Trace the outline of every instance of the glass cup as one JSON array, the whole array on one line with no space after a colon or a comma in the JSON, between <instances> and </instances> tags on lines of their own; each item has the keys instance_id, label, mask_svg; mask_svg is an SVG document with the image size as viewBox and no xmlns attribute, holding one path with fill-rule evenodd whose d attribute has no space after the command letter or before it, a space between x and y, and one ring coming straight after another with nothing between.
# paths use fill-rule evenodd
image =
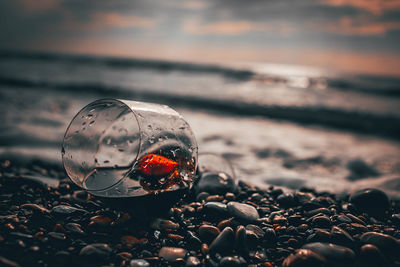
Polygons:
<instances>
[{"instance_id":1,"label":"glass cup","mask_svg":"<svg viewBox=\"0 0 400 267\"><path fill-rule=\"evenodd\" d=\"M102 99L91 103L78 112L69 125L65 134L62 147L62 159L64 167L68 175L73 182L93 195L111 198L136 197L151 195L157 195L161 193L185 190L191 188L197 165L197 157L198 149L194 135L189 125L178 112L165 105L125 100L107 99Z\"/></svg>"}]
</instances>

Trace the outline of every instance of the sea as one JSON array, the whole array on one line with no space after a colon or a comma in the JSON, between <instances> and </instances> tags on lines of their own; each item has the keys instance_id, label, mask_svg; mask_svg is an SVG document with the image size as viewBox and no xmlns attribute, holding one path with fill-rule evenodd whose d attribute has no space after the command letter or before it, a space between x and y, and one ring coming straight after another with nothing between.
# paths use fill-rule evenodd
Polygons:
<instances>
[{"instance_id":1,"label":"sea","mask_svg":"<svg viewBox=\"0 0 400 267\"><path fill-rule=\"evenodd\" d=\"M236 179L241 179L262 187L276 186L288 191L308 187L339 194L351 192L362 188L371 187L382 189L393 198L400 198L400 77L394 77L341 73L305 66L245 62L224 64L202 64L156 60L36 52L0 51L0 159L34 159L61 166L61 144L64 133L70 121L79 110L92 101L103 98L114 98L166 104L178 111L190 125L196 137L200 153L214 153L228 160L233 167Z\"/></svg>"}]
</instances>

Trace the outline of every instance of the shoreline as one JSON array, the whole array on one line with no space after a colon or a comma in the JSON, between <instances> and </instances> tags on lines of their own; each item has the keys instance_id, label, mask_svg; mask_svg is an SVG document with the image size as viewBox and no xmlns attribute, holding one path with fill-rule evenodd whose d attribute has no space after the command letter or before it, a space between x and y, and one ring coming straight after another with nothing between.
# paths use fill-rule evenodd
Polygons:
<instances>
[{"instance_id":1,"label":"shoreline","mask_svg":"<svg viewBox=\"0 0 400 267\"><path fill-rule=\"evenodd\" d=\"M219 183L217 179L204 175L185 198L163 214L147 218L137 214L128 207L109 206L98 198L89 195L70 182L61 168L34 163L29 166L14 165L12 161L1 161L0 191L1 201L0 230L1 263L7 266L68 266L72 264L78 266L163 266L167 264L175 266L273 266L297 266L301 264L355 266L381 266L389 264L395 265L400 263L400 259L396 253L400 247L400 203L387 200L387 195L378 190L364 191L350 195L335 195L306 188L288 193L272 186L262 189L240 180L236 183ZM28 177L23 178L15 175L22 172L29 173L33 177L53 177L60 181L58 186L53 188ZM376 262L365 262L372 257Z\"/></svg>"}]
</instances>

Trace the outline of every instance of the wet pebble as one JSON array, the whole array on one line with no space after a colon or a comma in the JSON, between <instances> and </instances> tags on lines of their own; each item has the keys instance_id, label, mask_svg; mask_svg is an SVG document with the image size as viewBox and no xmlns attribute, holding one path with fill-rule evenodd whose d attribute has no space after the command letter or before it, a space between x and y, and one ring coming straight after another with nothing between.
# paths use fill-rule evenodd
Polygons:
<instances>
[{"instance_id":1,"label":"wet pebble","mask_svg":"<svg viewBox=\"0 0 400 267\"><path fill-rule=\"evenodd\" d=\"M365 244L367 245L363 245L360 249L360 265L368 267L376 267L385 266L387 262L387 261L385 257L377 247L371 244Z\"/></svg>"},{"instance_id":2,"label":"wet pebble","mask_svg":"<svg viewBox=\"0 0 400 267\"><path fill-rule=\"evenodd\" d=\"M185 266L188 267L192 267L201 266L201 262L200 261L197 257L193 256L190 256L186 261L186 262Z\"/></svg>"},{"instance_id":3,"label":"wet pebble","mask_svg":"<svg viewBox=\"0 0 400 267\"><path fill-rule=\"evenodd\" d=\"M68 216L74 214L82 214L87 212L87 211L70 206L66 205L60 205L53 207L51 211L51 214L58 216Z\"/></svg>"},{"instance_id":4,"label":"wet pebble","mask_svg":"<svg viewBox=\"0 0 400 267\"><path fill-rule=\"evenodd\" d=\"M250 223L255 222L259 219L259 215L257 211L254 207L247 204L236 202L229 202L227 205L228 212L233 216L239 220L245 222Z\"/></svg>"},{"instance_id":5,"label":"wet pebble","mask_svg":"<svg viewBox=\"0 0 400 267\"><path fill-rule=\"evenodd\" d=\"M90 263L94 263L103 262L108 258L110 257L112 250L109 246L108 244L100 243L94 243L86 246L81 249L79 255L85 260Z\"/></svg>"},{"instance_id":6,"label":"wet pebble","mask_svg":"<svg viewBox=\"0 0 400 267\"><path fill-rule=\"evenodd\" d=\"M366 232L360 236L360 241L364 244L370 244L374 245L380 249L384 254L390 257L400 259L400 254L399 256L400 248L400 241L391 236L382 233L372 232Z\"/></svg>"},{"instance_id":7,"label":"wet pebble","mask_svg":"<svg viewBox=\"0 0 400 267\"><path fill-rule=\"evenodd\" d=\"M232 252L234 248L235 240L235 238L233 230L231 227L226 227L214 240L209 247L209 250L211 254L219 253L222 255L228 254Z\"/></svg>"},{"instance_id":8,"label":"wet pebble","mask_svg":"<svg viewBox=\"0 0 400 267\"><path fill-rule=\"evenodd\" d=\"M220 234L220 230L216 227L211 225L203 225L199 227L198 231L200 239L204 242L209 244L210 243Z\"/></svg>"},{"instance_id":9,"label":"wet pebble","mask_svg":"<svg viewBox=\"0 0 400 267\"><path fill-rule=\"evenodd\" d=\"M283 263L282 262L282 267L322 267L327 266L327 262L325 258L317 253L307 249L300 249L295 251L295 252L285 259Z\"/></svg>"},{"instance_id":10,"label":"wet pebble","mask_svg":"<svg viewBox=\"0 0 400 267\"><path fill-rule=\"evenodd\" d=\"M151 266L149 262L143 259L132 259L130 262L129 266L132 267L149 267Z\"/></svg>"},{"instance_id":11,"label":"wet pebble","mask_svg":"<svg viewBox=\"0 0 400 267\"><path fill-rule=\"evenodd\" d=\"M160 258L164 258L166 260L170 262L173 262L179 259L183 259L186 256L187 252L185 249L176 247L162 247L159 252L158 255Z\"/></svg>"},{"instance_id":12,"label":"wet pebble","mask_svg":"<svg viewBox=\"0 0 400 267\"><path fill-rule=\"evenodd\" d=\"M277 197L277 201L281 206L286 208L293 207L297 206L298 205L298 201L297 201L292 193L285 193L281 194Z\"/></svg>"},{"instance_id":13,"label":"wet pebble","mask_svg":"<svg viewBox=\"0 0 400 267\"><path fill-rule=\"evenodd\" d=\"M212 195L224 195L228 192L235 192L236 188L236 186L234 180L228 174L224 173L203 173L195 187L196 194L199 194L201 192L206 192Z\"/></svg>"},{"instance_id":14,"label":"wet pebble","mask_svg":"<svg viewBox=\"0 0 400 267\"><path fill-rule=\"evenodd\" d=\"M353 263L355 259L355 255L354 251L349 248L329 243L326 243L316 242L314 243L310 243L303 246L302 248L310 250L316 253L321 255L331 264L338 266L348 265Z\"/></svg>"},{"instance_id":15,"label":"wet pebble","mask_svg":"<svg viewBox=\"0 0 400 267\"><path fill-rule=\"evenodd\" d=\"M207 216L212 217L216 219L222 218L226 218L229 214L228 212L227 205L220 202L208 202L204 204L203 209L204 212Z\"/></svg>"},{"instance_id":16,"label":"wet pebble","mask_svg":"<svg viewBox=\"0 0 400 267\"><path fill-rule=\"evenodd\" d=\"M365 212L371 216L379 218L384 216L386 211L389 209L390 205L389 199L387 195L383 191L376 189L363 189L353 193L350 197L350 201L359 212Z\"/></svg>"},{"instance_id":17,"label":"wet pebble","mask_svg":"<svg viewBox=\"0 0 400 267\"><path fill-rule=\"evenodd\" d=\"M226 267L243 266L247 266L247 262L241 257L236 256L232 257L233 256L226 256L228 257L224 257L220 260L219 267Z\"/></svg>"}]
</instances>

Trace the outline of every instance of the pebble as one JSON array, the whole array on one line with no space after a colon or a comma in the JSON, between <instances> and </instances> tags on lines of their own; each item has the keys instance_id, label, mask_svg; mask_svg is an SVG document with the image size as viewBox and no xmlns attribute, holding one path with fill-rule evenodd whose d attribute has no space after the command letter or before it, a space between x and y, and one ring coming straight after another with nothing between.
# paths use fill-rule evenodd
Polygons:
<instances>
[{"instance_id":1,"label":"pebble","mask_svg":"<svg viewBox=\"0 0 400 267\"><path fill-rule=\"evenodd\" d=\"M375 246L371 244L366 244L361 247L360 252L360 259L361 263L360 265L369 267L376 266L376 267L385 266L387 261L386 259L379 249Z\"/></svg>"},{"instance_id":2,"label":"pebble","mask_svg":"<svg viewBox=\"0 0 400 267\"><path fill-rule=\"evenodd\" d=\"M109 244L101 243L94 243L92 244L86 245L86 246L82 248L79 254L79 255L89 263L92 263L103 262L108 258L110 257L112 250L108 245Z\"/></svg>"},{"instance_id":3,"label":"pebble","mask_svg":"<svg viewBox=\"0 0 400 267\"><path fill-rule=\"evenodd\" d=\"M231 227L226 227L214 240L209 247L209 252L212 254L218 253L222 255L228 254L232 252L234 248L235 240L235 238L233 230Z\"/></svg>"},{"instance_id":4,"label":"pebble","mask_svg":"<svg viewBox=\"0 0 400 267\"><path fill-rule=\"evenodd\" d=\"M324 215L320 216L318 216L313 218L312 221L313 226L316 227L327 229L331 227L331 222L330 218Z\"/></svg>"},{"instance_id":5,"label":"pebble","mask_svg":"<svg viewBox=\"0 0 400 267\"><path fill-rule=\"evenodd\" d=\"M226 256L228 257L224 257L220 260L219 267L226 267L243 266L247 266L247 262L241 257L236 256L232 257L230 256Z\"/></svg>"},{"instance_id":6,"label":"pebble","mask_svg":"<svg viewBox=\"0 0 400 267\"><path fill-rule=\"evenodd\" d=\"M237 227L235 235L235 240L236 244L235 246L237 251L240 255L247 256L249 253L249 249L247 243L247 239L246 230L244 226L240 225L241 226Z\"/></svg>"},{"instance_id":7,"label":"pebble","mask_svg":"<svg viewBox=\"0 0 400 267\"><path fill-rule=\"evenodd\" d=\"M383 191L376 189L363 189L353 193L350 197L350 201L359 212L366 213L373 217L380 218L384 216L386 211L390 208L390 202L388 196Z\"/></svg>"},{"instance_id":8,"label":"pebble","mask_svg":"<svg viewBox=\"0 0 400 267\"><path fill-rule=\"evenodd\" d=\"M87 213L87 211L70 206L66 205L57 205L59 206L54 206L51 211L52 214L62 216L68 216L74 214L78 214Z\"/></svg>"},{"instance_id":9,"label":"pebble","mask_svg":"<svg viewBox=\"0 0 400 267\"><path fill-rule=\"evenodd\" d=\"M192 267L201 266L201 262L200 261L197 257L193 256L190 256L186 261L186 262L185 266L188 267Z\"/></svg>"},{"instance_id":10,"label":"pebble","mask_svg":"<svg viewBox=\"0 0 400 267\"><path fill-rule=\"evenodd\" d=\"M211 195L224 195L228 192L234 192L236 191L236 187L235 182L228 174L224 173L203 173L195 187L196 194L199 194L201 192L206 192L210 194Z\"/></svg>"},{"instance_id":11,"label":"pebble","mask_svg":"<svg viewBox=\"0 0 400 267\"><path fill-rule=\"evenodd\" d=\"M80 234L82 235L86 233L82 230L82 229L80 224L76 223L67 223L65 226L66 229L71 232L76 234Z\"/></svg>"},{"instance_id":12,"label":"pebble","mask_svg":"<svg viewBox=\"0 0 400 267\"><path fill-rule=\"evenodd\" d=\"M331 230L331 242L338 245L344 245L342 246L350 247L354 244L354 240L352 236L347 232L339 227L335 226L333 226Z\"/></svg>"},{"instance_id":13,"label":"pebble","mask_svg":"<svg viewBox=\"0 0 400 267\"><path fill-rule=\"evenodd\" d=\"M185 249L176 247L162 247L159 252L158 255L160 257L170 262L173 262L179 259L183 259L186 256L187 252Z\"/></svg>"},{"instance_id":14,"label":"pebble","mask_svg":"<svg viewBox=\"0 0 400 267\"><path fill-rule=\"evenodd\" d=\"M132 267L149 267L151 266L149 262L143 259L132 259L129 266Z\"/></svg>"},{"instance_id":15,"label":"pebble","mask_svg":"<svg viewBox=\"0 0 400 267\"><path fill-rule=\"evenodd\" d=\"M37 204L33 204L27 203L28 204L23 204L19 207L22 209L29 209L31 210L40 212L44 214L49 214L50 212L50 211L42 206L41 206Z\"/></svg>"},{"instance_id":16,"label":"pebble","mask_svg":"<svg viewBox=\"0 0 400 267\"><path fill-rule=\"evenodd\" d=\"M372 232L366 232L360 236L360 241L365 244L370 244L374 245L379 248L382 252L384 254L387 256L394 258L400 258L400 244L399 240L398 240L391 236L382 233Z\"/></svg>"},{"instance_id":17,"label":"pebble","mask_svg":"<svg viewBox=\"0 0 400 267\"><path fill-rule=\"evenodd\" d=\"M206 215L210 217L212 217L216 219L222 218L226 218L229 214L228 212L227 205L220 202L208 202L203 205L203 210Z\"/></svg>"},{"instance_id":18,"label":"pebble","mask_svg":"<svg viewBox=\"0 0 400 267\"><path fill-rule=\"evenodd\" d=\"M259 219L259 215L257 211L254 207L247 204L236 202L229 202L227 205L228 212L237 219L241 221L251 223L255 222Z\"/></svg>"},{"instance_id":19,"label":"pebble","mask_svg":"<svg viewBox=\"0 0 400 267\"><path fill-rule=\"evenodd\" d=\"M327 266L327 262L325 258L322 256L308 249L298 249L292 254L288 257L286 258L282 264L282 267L323 267Z\"/></svg>"},{"instance_id":20,"label":"pebble","mask_svg":"<svg viewBox=\"0 0 400 267\"><path fill-rule=\"evenodd\" d=\"M322 256L331 264L338 266L348 265L353 263L355 259L355 255L354 251L349 248L329 243L326 243L316 242L314 243L310 243L303 246L302 248L311 250L312 251Z\"/></svg>"},{"instance_id":21,"label":"pebble","mask_svg":"<svg viewBox=\"0 0 400 267\"><path fill-rule=\"evenodd\" d=\"M293 194L291 193L283 193L278 196L276 200L281 206L286 208L293 207L297 206L299 203L295 198Z\"/></svg>"},{"instance_id":22,"label":"pebble","mask_svg":"<svg viewBox=\"0 0 400 267\"><path fill-rule=\"evenodd\" d=\"M204 242L208 244L210 243L220 234L220 230L216 227L211 225L203 225L199 227L198 231L200 239Z\"/></svg>"}]
</instances>

